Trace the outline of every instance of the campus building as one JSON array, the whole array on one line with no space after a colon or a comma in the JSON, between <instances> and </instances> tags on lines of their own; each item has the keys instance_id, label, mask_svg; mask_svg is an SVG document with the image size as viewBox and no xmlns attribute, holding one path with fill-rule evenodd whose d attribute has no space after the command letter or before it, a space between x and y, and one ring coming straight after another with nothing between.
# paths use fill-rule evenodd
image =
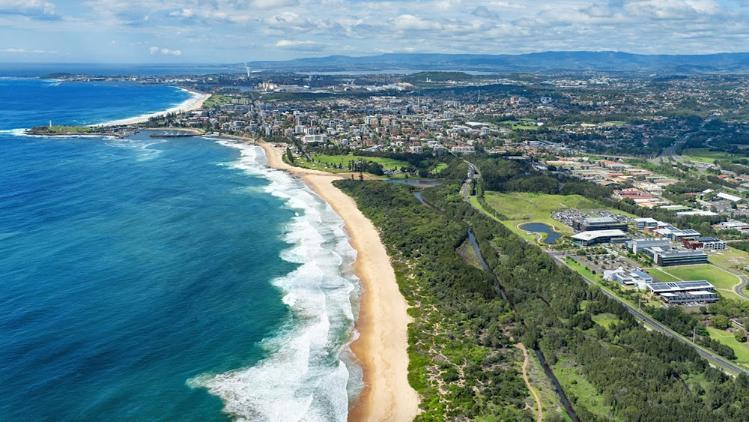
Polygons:
<instances>
[{"instance_id":1,"label":"campus building","mask_svg":"<svg viewBox=\"0 0 749 422\"><path fill-rule=\"evenodd\" d=\"M620 243L624 242L628 239L627 235L624 231L617 229L610 230L605 230L585 231L571 236L572 240L577 244L583 246L589 246L594 244L607 243Z\"/></svg>"},{"instance_id":2,"label":"campus building","mask_svg":"<svg viewBox=\"0 0 749 422\"><path fill-rule=\"evenodd\" d=\"M573 222L573 228L579 231L591 231L616 230L627 231L627 223L612 217L593 217L589 218L584 218Z\"/></svg>"},{"instance_id":3,"label":"campus building","mask_svg":"<svg viewBox=\"0 0 749 422\"><path fill-rule=\"evenodd\" d=\"M671 247L671 241L666 239L640 238L642 239L634 239L627 242L626 243L627 248L631 250L633 253L637 254L643 251L643 249L650 247L656 247L667 248Z\"/></svg>"},{"instance_id":4,"label":"campus building","mask_svg":"<svg viewBox=\"0 0 749 422\"><path fill-rule=\"evenodd\" d=\"M651 292L659 297L665 302L669 304L709 303L718 301L719 297L715 290L714 286L706 280L699 280L695 281L669 282L647 284L647 287Z\"/></svg>"},{"instance_id":5,"label":"campus building","mask_svg":"<svg viewBox=\"0 0 749 422\"><path fill-rule=\"evenodd\" d=\"M605 270L602 277L606 280L615 281L623 285L630 286L634 286L642 290L646 289L646 286L654 281L653 277L640 269L626 270L621 267L615 270Z\"/></svg>"},{"instance_id":6,"label":"campus building","mask_svg":"<svg viewBox=\"0 0 749 422\"><path fill-rule=\"evenodd\" d=\"M726 250L726 243L719 239L712 237L698 237L693 239L684 239L682 242L685 248L696 250L700 249L707 250Z\"/></svg>"},{"instance_id":7,"label":"campus building","mask_svg":"<svg viewBox=\"0 0 749 422\"><path fill-rule=\"evenodd\" d=\"M683 265L708 263L708 259L707 255L704 251L698 250L682 250L671 248L672 247L666 248L658 246L653 246L642 249L642 252L651 258L656 265L662 266Z\"/></svg>"},{"instance_id":8,"label":"campus building","mask_svg":"<svg viewBox=\"0 0 749 422\"><path fill-rule=\"evenodd\" d=\"M650 230L654 229L658 227L659 221L655 219L651 218L634 218L635 225L638 230Z\"/></svg>"}]
</instances>

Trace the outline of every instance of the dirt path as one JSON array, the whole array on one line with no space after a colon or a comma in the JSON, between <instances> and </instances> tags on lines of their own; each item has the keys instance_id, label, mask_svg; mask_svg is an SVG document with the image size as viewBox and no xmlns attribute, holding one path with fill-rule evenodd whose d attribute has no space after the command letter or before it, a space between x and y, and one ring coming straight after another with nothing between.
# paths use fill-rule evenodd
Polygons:
<instances>
[{"instance_id":1,"label":"dirt path","mask_svg":"<svg viewBox=\"0 0 749 422\"><path fill-rule=\"evenodd\" d=\"M522 343L519 343L515 346L521 350L522 350L524 357L522 368L522 375L525 383L527 387L531 393L536 403L536 422L543 422L543 413L542 404L541 400L540 395L532 385L528 374L528 370L530 363L529 355L526 348Z\"/></svg>"}]
</instances>

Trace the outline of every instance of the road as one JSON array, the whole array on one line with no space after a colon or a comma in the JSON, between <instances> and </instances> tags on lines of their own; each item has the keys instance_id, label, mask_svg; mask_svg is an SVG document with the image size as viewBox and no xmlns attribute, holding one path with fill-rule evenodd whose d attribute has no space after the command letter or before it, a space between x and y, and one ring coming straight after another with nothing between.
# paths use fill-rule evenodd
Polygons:
<instances>
[{"instance_id":1,"label":"road","mask_svg":"<svg viewBox=\"0 0 749 422\"><path fill-rule=\"evenodd\" d=\"M713 365L718 367L730 374L735 374L744 373L749 375L749 371L706 349L705 349L646 314L628 303L616 295L604 289L600 289L606 296L619 302L638 320L649 326L656 331L668 336L676 339L690 346L701 356ZM469 187L467 191L468 195L464 195L464 199L470 203L469 199L470 193L470 183L474 178L478 179L480 177L475 165L467 161L469 168L469 176L463 186L463 188ZM566 266L565 260L566 254L541 248L550 256L561 265ZM587 284L598 287L597 283L581 275ZM740 276L743 282L734 288L746 285L749 281L745 276ZM495 218L487 213L483 210L477 209L491 218ZM743 291L740 295L744 296Z\"/></svg>"},{"instance_id":2,"label":"road","mask_svg":"<svg viewBox=\"0 0 749 422\"><path fill-rule=\"evenodd\" d=\"M692 347L701 356L707 360L713 365L718 367L731 374L738 374L742 372L749 375L749 370L743 368L712 352L705 349L678 333L626 302L616 295L601 288L601 290L606 296L617 301L627 308L628 312L638 320L646 324L656 331L668 336L676 339ZM567 255L550 251L546 251L549 255L562 265L566 265L564 261ZM581 275L587 284L598 287L597 283Z\"/></svg>"}]
</instances>

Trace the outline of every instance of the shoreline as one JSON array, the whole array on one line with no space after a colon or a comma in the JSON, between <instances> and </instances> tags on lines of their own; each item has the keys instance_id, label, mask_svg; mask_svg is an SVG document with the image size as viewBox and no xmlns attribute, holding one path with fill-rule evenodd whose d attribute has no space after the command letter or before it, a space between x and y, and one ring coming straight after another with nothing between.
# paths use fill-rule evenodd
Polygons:
<instances>
[{"instance_id":1,"label":"shoreline","mask_svg":"<svg viewBox=\"0 0 749 422\"><path fill-rule=\"evenodd\" d=\"M418 414L419 397L408 381L408 336L407 327L411 317L407 313L408 305L400 292L390 260L374 225L359 210L354 200L333 185L333 181L344 179L341 175L294 167L284 162L282 158L283 152L265 142L256 142L264 150L268 167L288 172L302 179L311 189L330 205L343 220L352 246L357 252L354 270L362 285L362 293L356 327L359 337L350 344L350 348L362 367L364 386L356 402L350 403L348 421L410 421ZM230 137L229 139L249 141L247 137Z\"/></svg>"},{"instance_id":2,"label":"shoreline","mask_svg":"<svg viewBox=\"0 0 749 422\"><path fill-rule=\"evenodd\" d=\"M162 116L171 113L184 113L200 109L211 94L201 93L181 88L180 89L188 93L192 96L181 103L174 106L168 109L148 114L141 115L128 118L114 120L98 124L90 125L92 127L105 127L131 125L139 124L148 122L150 118Z\"/></svg>"}]
</instances>

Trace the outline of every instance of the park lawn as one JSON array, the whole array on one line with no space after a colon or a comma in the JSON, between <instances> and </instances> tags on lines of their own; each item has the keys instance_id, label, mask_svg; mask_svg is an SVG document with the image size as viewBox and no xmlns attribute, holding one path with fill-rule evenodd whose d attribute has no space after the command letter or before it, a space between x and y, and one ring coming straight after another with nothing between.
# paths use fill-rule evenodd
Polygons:
<instances>
[{"instance_id":1,"label":"park lawn","mask_svg":"<svg viewBox=\"0 0 749 422\"><path fill-rule=\"evenodd\" d=\"M609 313L603 313L592 316L592 320L596 323L604 328L609 329L612 325L621 321L616 314Z\"/></svg>"},{"instance_id":2,"label":"park lawn","mask_svg":"<svg viewBox=\"0 0 749 422\"><path fill-rule=\"evenodd\" d=\"M746 343L739 343L735 338L733 334L725 330L721 330L713 327L707 327L710 337L733 349L736 356L736 362L745 367L749 367L749 348Z\"/></svg>"},{"instance_id":3,"label":"park lawn","mask_svg":"<svg viewBox=\"0 0 749 422\"><path fill-rule=\"evenodd\" d=\"M726 152L712 151L706 148L690 148L682 151L681 155L690 160L698 162L712 164L716 160L729 160L736 156Z\"/></svg>"},{"instance_id":4,"label":"park lawn","mask_svg":"<svg viewBox=\"0 0 749 422\"><path fill-rule=\"evenodd\" d=\"M533 243L537 243L538 238L536 234L527 232L519 228L517 224L511 221L507 220L502 220L498 218L489 211L485 209L476 196L471 196L469 199L470 204L476 209L480 211L484 214L505 226L511 231L527 241Z\"/></svg>"},{"instance_id":5,"label":"park lawn","mask_svg":"<svg viewBox=\"0 0 749 422\"><path fill-rule=\"evenodd\" d=\"M695 265L688 265L663 268L660 270L682 280L706 280L713 284L718 292L723 296L732 299L744 301L745 299L734 292L734 286L740 283L740 279L735 275L724 270L714 265L708 264L699 264Z\"/></svg>"},{"instance_id":6,"label":"park lawn","mask_svg":"<svg viewBox=\"0 0 749 422\"><path fill-rule=\"evenodd\" d=\"M574 208L583 210L590 209L601 209L605 208L595 201L586 198L579 195L558 195L537 193L517 192L502 193L494 192L485 192L485 200L490 206L503 215L515 226L529 222L540 222L552 226L555 230L568 235L574 233L571 228L552 218L553 212L564 208Z\"/></svg>"},{"instance_id":7,"label":"park lawn","mask_svg":"<svg viewBox=\"0 0 749 422\"><path fill-rule=\"evenodd\" d=\"M443 171L449 167L448 164L444 163L438 163L434 168L430 170L430 174L433 175L438 175Z\"/></svg>"},{"instance_id":8,"label":"park lawn","mask_svg":"<svg viewBox=\"0 0 749 422\"><path fill-rule=\"evenodd\" d=\"M656 280L660 282L665 282L680 281L682 280L670 274L668 274L656 268L648 268L644 270L649 274Z\"/></svg>"},{"instance_id":9,"label":"park lawn","mask_svg":"<svg viewBox=\"0 0 749 422\"><path fill-rule=\"evenodd\" d=\"M348 165L350 161L369 161L378 163L382 165L384 170L398 170L402 167L411 167L407 162L381 157L374 157L360 156L352 154L342 155L312 154L312 162L301 157L297 159L296 164L306 168L337 173L342 172L350 172Z\"/></svg>"},{"instance_id":10,"label":"park lawn","mask_svg":"<svg viewBox=\"0 0 749 422\"><path fill-rule=\"evenodd\" d=\"M583 407L593 414L606 418L612 418L612 410L610 406L606 404L605 399L587 379L583 375L570 358L560 356L552 368L554 373L568 396L575 406Z\"/></svg>"}]
</instances>

